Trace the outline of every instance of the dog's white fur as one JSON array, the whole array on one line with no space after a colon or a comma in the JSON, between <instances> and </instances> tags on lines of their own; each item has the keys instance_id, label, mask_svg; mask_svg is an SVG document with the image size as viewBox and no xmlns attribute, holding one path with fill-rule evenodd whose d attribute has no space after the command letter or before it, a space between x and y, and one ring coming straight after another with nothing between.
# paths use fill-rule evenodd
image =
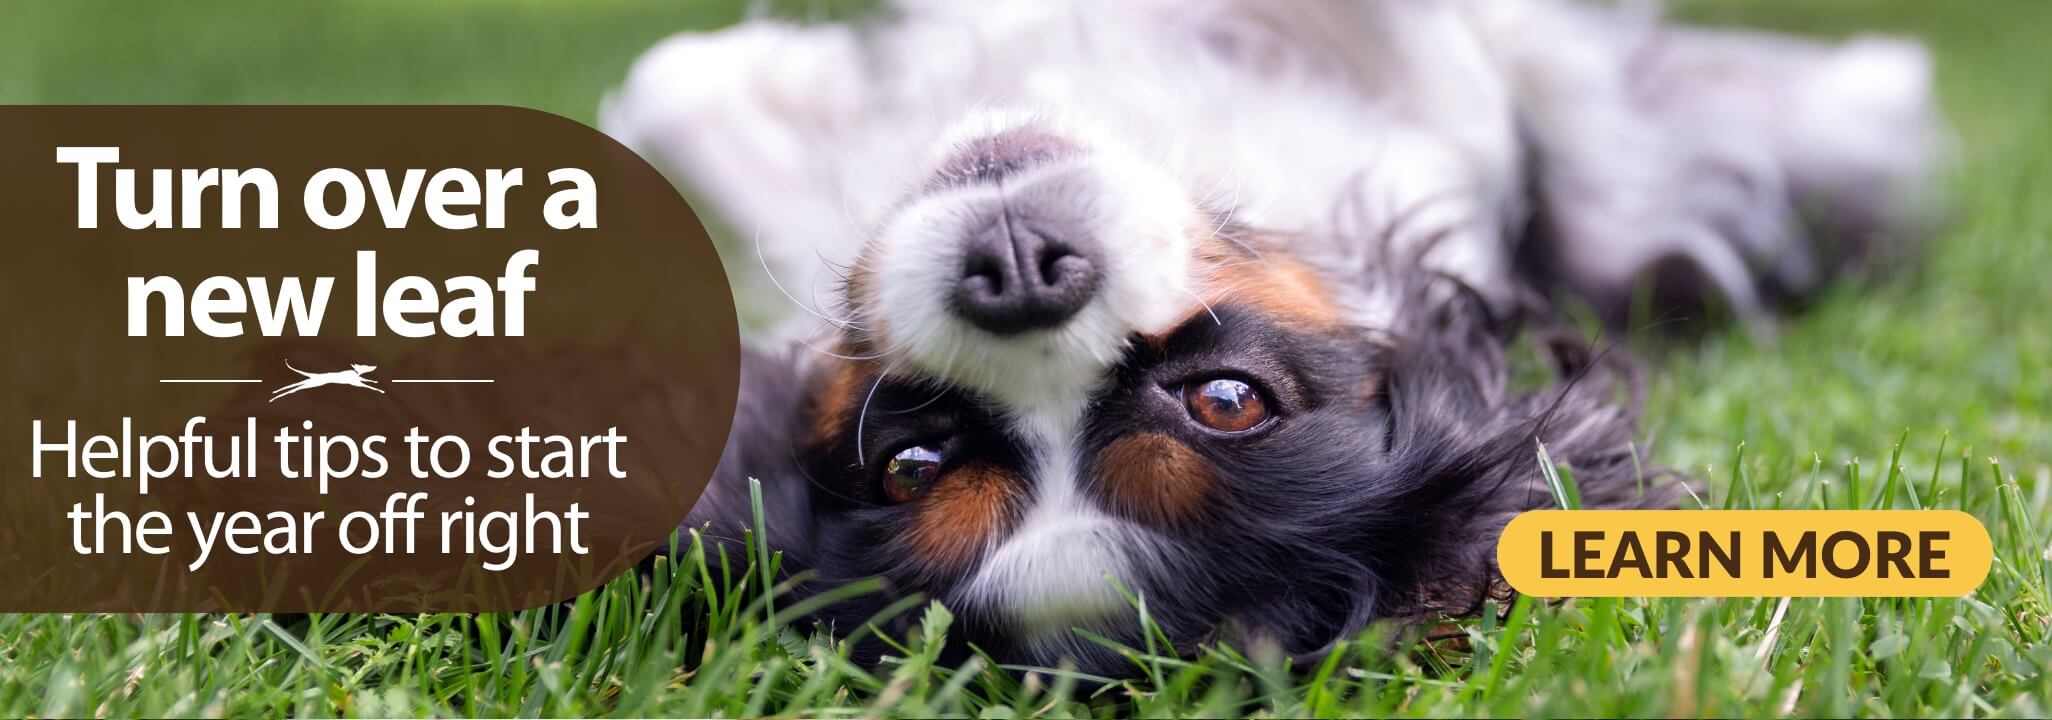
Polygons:
<instances>
[{"instance_id":1,"label":"dog's white fur","mask_svg":"<svg viewBox=\"0 0 2052 720\"><path fill-rule=\"evenodd\" d=\"M1198 300L1187 259L1200 211L1226 211L1239 223L1293 234L1344 264L1377 262L1356 239L1392 233L1391 246L1506 303L1517 230L1540 202L1557 228L1566 270L1600 283L1624 283L1664 256L1689 257L1742 315L1758 316L1753 265L1796 287L1815 281L1817 261L1795 237L1793 195L1872 204L1908 198L1934 155L1926 57L1914 43L1865 37L1836 47L1758 35L1672 28L1638 5L1619 9L1522 0L999 2L899 0L894 18L878 26L802 25L760 19L716 33L678 35L648 52L601 111L604 129L680 178L742 242L726 262L754 306L794 304L798 338L856 325L880 340L887 372L938 378L994 398L1036 450L1036 503L1010 538L988 549L968 598L1047 638L1124 606L1102 575L1133 572L1158 543L1078 497L1075 446L1087 400L1132 333L1160 331ZM993 337L951 316L943 302L978 207L1007 200L991 187L929 188L927 181L965 141L1022 127L1060 136L1084 149L1083 159L1031 170L1003 191L1074 196L1105 245L1100 296L1062 328ZM863 252L880 277L854 315L836 298L842 276ZM1371 300L1351 304L1362 326L1385 326L1400 308Z\"/></svg>"}]
</instances>

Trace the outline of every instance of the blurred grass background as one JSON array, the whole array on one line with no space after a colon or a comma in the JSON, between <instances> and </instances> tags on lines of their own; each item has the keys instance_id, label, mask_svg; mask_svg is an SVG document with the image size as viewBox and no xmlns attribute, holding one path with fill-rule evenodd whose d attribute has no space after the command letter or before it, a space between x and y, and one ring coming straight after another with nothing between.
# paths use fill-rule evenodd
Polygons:
<instances>
[{"instance_id":1,"label":"blurred grass background","mask_svg":"<svg viewBox=\"0 0 2052 720\"><path fill-rule=\"evenodd\" d=\"M680 30L713 28L739 20L745 11L739 2L502 0L283 2L226 0L168 3L85 0L81 2L5 1L0 33L0 102L49 104L190 103L286 103L509 104L543 109L591 124L601 92L620 81L632 60L659 38Z\"/></svg>"},{"instance_id":2,"label":"blurred grass background","mask_svg":"<svg viewBox=\"0 0 2052 720\"><path fill-rule=\"evenodd\" d=\"M1861 29L1918 35L1934 48L1944 106L1958 130L1958 162L1945 180L1955 215L1914 269L1888 278L1842 284L1765 343L1733 328L1686 339L1632 339L1651 364L1650 458L1706 480L1710 505L1865 506L1901 491L1879 483L1897 450L1906 476L1943 492L1922 502L1974 511L1997 537L1998 567L1982 590L1963 600L1606 600L1520 606L1503 627L1494 617L1464 622L1456 641L1417 642L1401 653L1368 641L1307 675L1291 675L1230 652L1195 662L1141 657L1145 680L1072 697L1045 687L1076 679L1042 673L1020 682L984 668L923 667L921 638L908 638L907 661L867 672L788 626L753 620L731 584L688 566L654 592L619 582L567 611L585 635L546 632L565 619L544 611L506 616L330 617L287 628L263 616L13 616L0 619L0 714L673 714L1022 714L1309 715L1391 714L2032 716L2050 713L2046 517L2052 496L2052 79L2052 1L2002 0L1979 2L1698 0L1674 8L1683 19L1838 37ZM717 27L745 16L739 3L680 0L511 1L159 2L0 0L0 103L498 103L529 106L591 123L600 97L645 47L674 31ZM840 7L816 2L778 15L830 15ZM1849 498L1853 463L1868 481Z\"/></svg>"},{"instance_id":3,"label":"blurred grass background","mask_svg":"<svg viewBox=\"0 0 2052 720\"><path fill-rule=\"evenodd\" d=\"M1664 458L1686 468L1723 460L1735 442L1785 460L1807 462L1817 452L1829 465L1862 456L1871 462L1895 436L1907 431L1912 441L1904 455L1929 460L1940 435L1951 432L1953 452L1968 444L1980 455L2016 460L2042 502L2050 480L2046 464L2052 452L2052 290L2044 270L2052 260L2052 86L2043 73L2052 63L2052 3L2023 0L1947 3L1823 1L1819 2L1696 2L1679 7L1682 17L1713 23L1773 28L1833 38L1861 30L1913 35L1934 51L1940 100L1956 132L1955 167L1939 181L1952 205L1951 224L1930 241L1918 265L1874 283L1849 283L1837 288L1811 310L1786 319L1777 343L1764 347L1733 331L1661 355L1652 419L1673 453Z\"/></svg>"}]
</instances>

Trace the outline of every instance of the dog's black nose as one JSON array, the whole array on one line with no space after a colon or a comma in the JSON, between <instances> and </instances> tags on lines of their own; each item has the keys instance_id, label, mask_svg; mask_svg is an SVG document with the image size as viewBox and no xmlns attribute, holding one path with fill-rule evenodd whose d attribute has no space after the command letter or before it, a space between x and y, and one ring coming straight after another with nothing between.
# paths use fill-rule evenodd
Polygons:
<instances>
[{"instance_id":1,"label":"dog's black nose","mask_svg":"<svg viewBox=\"0 0 2052 720\"><path fill-rule=\"evenodd\" d=\"M952 299L952 311L967 321L993 334L1006 335L1059 326L1080 311L1096 295L1100 274L1095 258L1081 244L1046 231L1032 222L1003 217L968 240L961 274Z\"/></svg>"}]
</instances>

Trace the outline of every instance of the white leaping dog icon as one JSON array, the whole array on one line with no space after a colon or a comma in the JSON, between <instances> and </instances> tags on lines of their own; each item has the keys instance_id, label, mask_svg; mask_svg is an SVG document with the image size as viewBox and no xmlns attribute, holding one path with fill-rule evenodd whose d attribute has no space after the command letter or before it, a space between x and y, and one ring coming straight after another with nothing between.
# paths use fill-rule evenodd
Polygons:
<instances>
[{"instance_id":1,"label":"white leaping dog icon","mask_svg":"<svg viewBox=\"0 0 2052 720\"><path fill-rule=\"evenodd\" d=\"M292 366L287 359L287 367L305 378L274 390L269 401L274 402L281 397L308 389L331 385L345 385L374 391L383 394L383 390L373 386L377 381L363 377L376 369L375 365L351 364L349 370L332 372L310 373Z\"/></svg>"}]
</instances>

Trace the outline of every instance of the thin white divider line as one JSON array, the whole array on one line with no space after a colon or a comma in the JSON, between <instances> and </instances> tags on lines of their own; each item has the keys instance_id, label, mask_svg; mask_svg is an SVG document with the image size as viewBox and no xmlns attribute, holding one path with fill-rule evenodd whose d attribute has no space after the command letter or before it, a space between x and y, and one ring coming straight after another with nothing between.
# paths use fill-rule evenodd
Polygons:
<instances>
[{"instance_id":1,"label":"thin white divider line","mask_svg":"<svg viewBox=\"0 0 2052 720\"><path fill-rule=\"evenodd\" d=\"M158 380L162 383L171 384L202 384L225 383L248 384L261 383L262 379L190 379L170 378Z\"/></svg>"},{"instance_id":2,"label":"thin white divider line","mask_svg":"<svg viewBox=\"0 0 2052 720\"><path fill-rule=\"evenodd\" d=\"M394 383L420 383L424 384L437 383L495 383L494 379L389 379L388 381Z\"/></svg>"}]
</instances>

